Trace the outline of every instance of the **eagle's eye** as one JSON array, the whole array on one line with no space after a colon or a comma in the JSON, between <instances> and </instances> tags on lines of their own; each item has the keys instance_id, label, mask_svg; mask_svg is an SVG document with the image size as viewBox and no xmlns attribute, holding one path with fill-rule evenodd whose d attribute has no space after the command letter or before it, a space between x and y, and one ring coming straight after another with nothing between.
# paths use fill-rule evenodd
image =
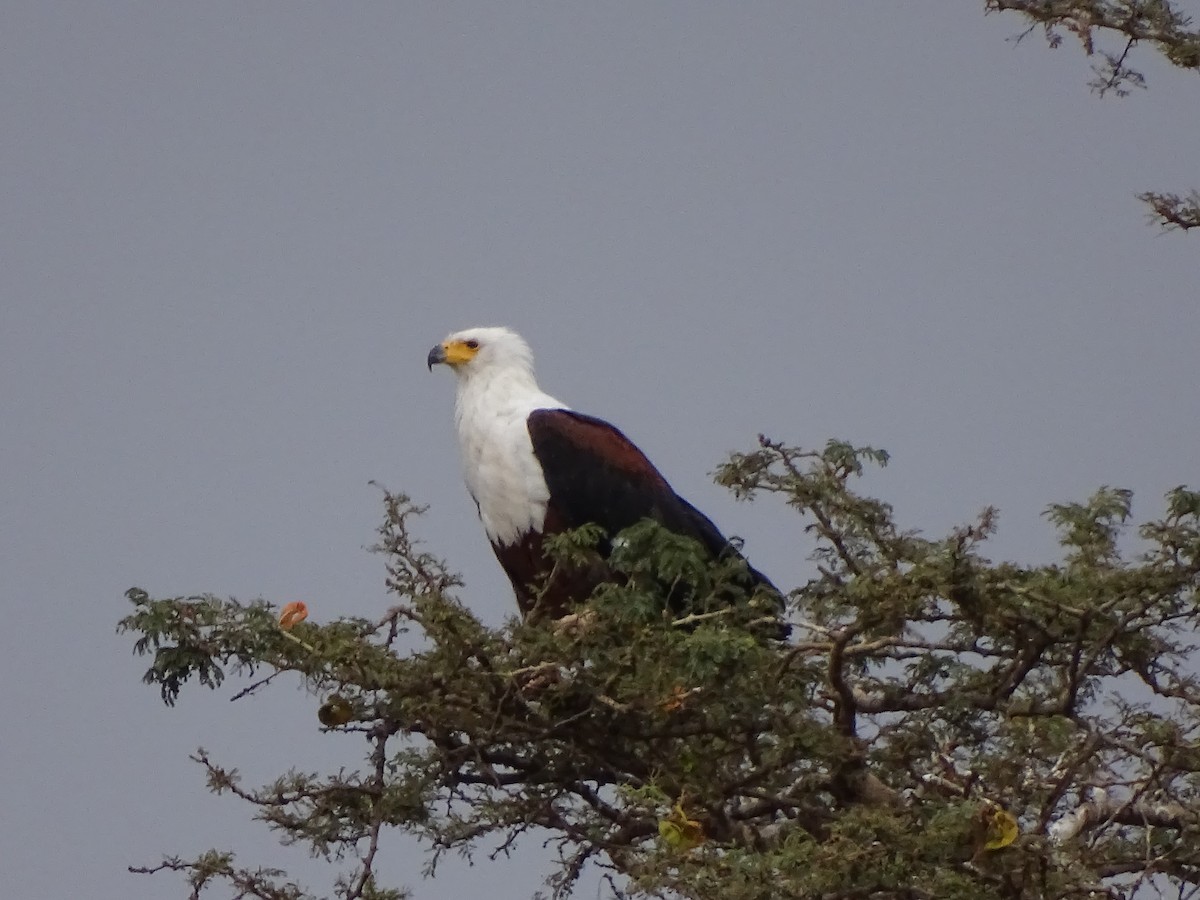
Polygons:
<instances>
[{"instance_id":1,"label":"eagle's eye","mask_svg":"<svg viewBox=\"0 0 1200 900\"><path fill-rule=\"evenodd\" d=\"M465 341L465 346L472 350L477 350L479 347L479 341L474 339L469 340Z\"/></svg>"}]
</instances>

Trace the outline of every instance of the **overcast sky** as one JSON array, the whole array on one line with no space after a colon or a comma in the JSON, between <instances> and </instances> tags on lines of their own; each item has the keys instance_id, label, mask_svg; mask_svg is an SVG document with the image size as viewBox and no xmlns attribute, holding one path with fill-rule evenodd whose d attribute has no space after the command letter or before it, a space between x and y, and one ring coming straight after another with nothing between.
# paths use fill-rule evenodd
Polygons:
<instances>
[{"instance_id":1,"label":"overcast sky","mask_svg":"<svg viewBox=\"0 0 1200 900\"><path fill-rule=\"evenodd\" d=\"M533 344L545 390L623 427L686 496L746 542L751 560L787 588L806 576L802 523L772 503L736 504L708 475L730 450L751 448L758 432L814 447L835 436L888 448L894 463L868 483L909 525L937 535L990 502L1002 508L995 555L1033 562L1053 558L1053 538L1039 511L1108 483L1136 489L1135 513L1153 516L1166 489L1200 481L1200 238L1148 228L1136 192L1200 187L1200 80L1142 57L1151 88L1122 101L1090 95L1088 62L1073 44L1051 51L1037 34L1015 46L1019 19L983 15L980 2L363 4L6 2L0 17L0 708L0 892L9 898L163 898L187 894L176 881L127 875L125 866L227 846L245 863L287 866L318 892L328 889L329 868L277 843L235 799L210 797L187 754L201 744L256 784L287 768L355 766L361 741L319 733L315 700L296 689L229 704L237 683L164 709L115 625L132 584L161 597L196 592L308 602L317 620L384 610L382 560L366 553L382 509L372 478L432 505L422 534L467 577L464 600L495 624L515 609L461 482L451 422L453 377L425 372L425 352L449 331L478 324L510 324ZM400 838L389 843L384 873L422 897L528 897L543 877L536 847L505 865L448 863L434 882L421 879L422 849Z\"/></svg>"}]
</instances>

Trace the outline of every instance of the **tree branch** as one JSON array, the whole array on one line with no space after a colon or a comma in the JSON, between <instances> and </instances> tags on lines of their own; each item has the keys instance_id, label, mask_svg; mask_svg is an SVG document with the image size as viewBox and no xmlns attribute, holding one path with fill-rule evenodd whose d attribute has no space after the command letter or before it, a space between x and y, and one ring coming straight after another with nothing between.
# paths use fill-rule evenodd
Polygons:
<instances>
[{"instance_id":1,"label":"tree branch","mask_svg":"<svg viewBox=\"0 0 1200 900\"><path fill-rule=\"evenodd\" d=\"M1085 831L1111 823L1119 825L1168 828L1178 830L1196 826L1199 821L1195 810L1189 810L1177 803L1140 800L1131 803L1114 797L1102 789L1096 789L1088 800L1050 824L1047 830L1048 839L1057 844L1063 844L1076 838Z\"/></svg>"}]
</instances>

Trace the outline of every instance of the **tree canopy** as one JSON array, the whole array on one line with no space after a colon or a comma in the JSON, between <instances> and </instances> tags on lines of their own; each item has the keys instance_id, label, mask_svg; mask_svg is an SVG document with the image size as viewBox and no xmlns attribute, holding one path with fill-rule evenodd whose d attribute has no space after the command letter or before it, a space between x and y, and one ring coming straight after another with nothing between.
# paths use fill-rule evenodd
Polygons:
<instances>
[{"instance_id":1,"label":"tree canopy","mask_svg":"<svg viewBox=\"0 0 1200 900\"><path fill-rule=\"evenodd\" d=\"M685 578L704 597L728 595L731 571L710 569L696 547L646 525L630 530L618 564L628 582L600 587L587 616L565 627L512 621L489 629L457 598L458 579L413 537L419 509L403 496L388 494L379 544L396 604L381 620L294 621L298 613L204 596L160 599L132 590L133 612L119 624L153 660L145 676L171 705L192 681L216 689L230 672L257 679L242 694L271 690L284 676L302 679L314 696L314 728L361 733L365 748L359 769L320 774L288 771L266 787L244 786L228 763L197 752L212 790L236 794L285 837L331 858L353 859L334 891L343 898L399 898L402 890L376 883L377 847L387 828L426 839L432 868L444 852L547 842L558 860L546 876L553 896L567 896L588 864L604 872L617 896L892 898L1128 897L1200 891L1200 682L1188 669L1200 618L1200 492L1172 490L1162 516L1127 534L1130 493L1105 487L1085 501L1049 507L1064 552L1060 562L1037 566L990 562L984 554L997 523L992 509L937 541L900 528L889 505L854 490L865 465L887 461L884 453L835 442L815 452L766 440L722 466L718 478L742 497L778 496L797 512L810 535L817 575L790 594L794 635L781 643L755 632L756 610L736 605L672 619L661 586ZM240 866L230 853L213 850L194 859L170 858L151 868L181 871L197 895L226 882L242 897L297 900L311 896L279 873ZM564 559L591 552L586 528L554 548Z\"/></svg>"}]
</instances>

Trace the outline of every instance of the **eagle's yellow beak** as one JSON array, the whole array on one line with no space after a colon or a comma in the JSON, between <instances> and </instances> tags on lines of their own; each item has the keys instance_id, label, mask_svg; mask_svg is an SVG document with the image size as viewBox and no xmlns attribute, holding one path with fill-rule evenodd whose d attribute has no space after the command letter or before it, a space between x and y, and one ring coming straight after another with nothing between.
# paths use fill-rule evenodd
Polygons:
<instances>
[{"instance_id":1,"label":"eagle's yellow beak","mask_svg":"<svg viewBox=\"0 0 1200 900\"><path fill-rule=\"evenodd\" d=\"M433 364L446 364L455 367L471 360L478 352L478 346L471 346L465 341L445 341L431 349L427 357L427 365L431 371Z\"/></svg>"}]
</instances>

